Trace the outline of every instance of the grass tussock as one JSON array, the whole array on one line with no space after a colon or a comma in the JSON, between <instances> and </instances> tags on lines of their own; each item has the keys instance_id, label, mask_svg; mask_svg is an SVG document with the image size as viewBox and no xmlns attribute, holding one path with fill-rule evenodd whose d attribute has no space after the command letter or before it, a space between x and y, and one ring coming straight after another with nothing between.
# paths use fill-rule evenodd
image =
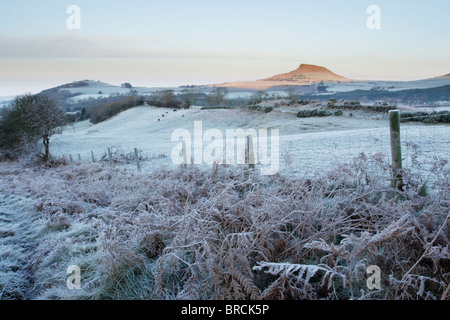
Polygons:
<instances>
[{"instance_id":1,"label":"grass tussock","mask_svg":"<svg viewBox=\"0 0 450 320\"><path fill-rule=\"evenodd\" d=\"M1 192L5 194L23 194L33 201L32 213L38 217L29 227L33 231L26 257L17 271L21 276L0 284L3 299L19 295L23 298L58 299L439 299L449 299L450 267L449 166L442 161L433 166L430 175L424 177L412 169L404 171L405 192L398 192L388 187L389 167L381 158L362 156L334 171L306 178L277 176L265 177L253 171L243 175L243 167L215 166L209 170L191 166L174 169L161 169L151 174L140 174L101 164L66 164L50 168L24 167L17 163L4 163L0 169L2 179ZM68 290L66 269L72 264L81 268L81 290ZM381 283L379 289L369 289L367 267L377 265L381 271ZM27 278L29 290L21 291L23 278ZM17 229L17 234L8 237L21 236L22 229Z\"/></svg>"}]
</instances>

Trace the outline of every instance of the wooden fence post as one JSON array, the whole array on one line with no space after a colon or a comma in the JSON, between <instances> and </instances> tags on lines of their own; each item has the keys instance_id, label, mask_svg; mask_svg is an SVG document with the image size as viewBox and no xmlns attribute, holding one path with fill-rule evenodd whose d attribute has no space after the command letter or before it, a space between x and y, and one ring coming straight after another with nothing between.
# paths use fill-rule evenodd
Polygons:
<instances>
[{"instance_id":1,"label":"wooden fence post","mask_svg":"<svg viewBox=\"0 0 450 320\"><path fill-rule=\"evenodd\" d=\"M81 162L81 156L78 152L78 161Z\"/></svg>"},{"instance_id":2,"label":"wooden fence post","mask_svg":"<svg viewBox=\"0 0 450 320\"><path fill-rule=\"evenodd\" d=\"M187 159L187 155L186 144L185 140L182 141L182 145L183 161L183 165L187 166L186 165L188 164Z\"/></svg>"},{"instance_id":3,"label":"wooden fence post","mask_svg":"<svg viewBox=\"0 0 450 320\"><path fill-rule=\"evenodd\" d=\"M247 147L248 161L248 165L250 169L254 169L255 167L255 159L253 145L253 136L249 135L248 137L247 135Z\"/></svg>"},{"instance_id":4,"label":"wooden fence post","mask_svg":"<svg viewBox=\"0 0 450 320\"><path fill-rule=\"evenodd\" d=\"M135 157L136 159L136 163L138 171L141 171L140 165L138 152L137 148L134 148Z\"/></svg>"},{"instance_id":5,"label":"wooden fence post","mask_svg":"<svg viewBox=\"0 0 450 320\"><path fill-rule=\"evenodd\" d=\"M95 163L95 159L93 150L91 150L91 154L92 162Z\"/></svg>"},{"instance_id":6,"label":"wooden fence post","mask_svg":"<svg viewBox=\"0 0 450 320\"><path fill-rule=\"evenodd\" d=\"M112 165L112 156L111 149L112 148L108 147L108 152L109 164Z\"/></svg>"},{"instance_id":7,"label":"wooden fence post","mask_svg":"<svg viewBox=\"0 0 450 320\"><path fill-rule=\"evenodd\" d=\"M403 190L402 167L402 155L401 151L400 128L400 114L399 110L389 110L390 132L391 152L393 176L392 175L391 187L399 190Z\"/></svg>"}]
</instances>

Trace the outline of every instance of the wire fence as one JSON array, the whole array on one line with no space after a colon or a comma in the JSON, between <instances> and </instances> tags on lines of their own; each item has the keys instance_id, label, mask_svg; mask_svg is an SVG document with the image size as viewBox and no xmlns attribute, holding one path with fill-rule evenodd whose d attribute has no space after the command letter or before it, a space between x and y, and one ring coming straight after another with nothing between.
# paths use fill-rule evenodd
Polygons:
<instances>
[{"instance_id":1,"label":"wire fence","mask_svg":"<svg viewBox=\"0 0 450 320\"><path fill-rule=\"evenodd\" d=\"M290 137L285 137L286 148L284 155L287 159L288 164L293 167L293 172L300 173L317 170L331 170L340 164L348 163L363 153L368 156L378 155L389 161L391 155L389 127L384 128L366 129L337 132L329 132L321 134L307 134ZM404 167L412 166L412 157L418 161L426 162L431 157L438 157L444 159L450 159L450 126L432 126L402 125L401 130L402 154Z\"/></svg>"},{"instance_id":2,"label":"wire fence","mask_svg":"<svg viewBox=\"0 0 450 320\"><path fill-rule=\"evenodd\" d=\"M374 128L365 128L359 129L301 133L288 135L284 135L280 129L278 162L279 166L278 171L303 176L315 171L332 170L342 164L350 163L353 159L362 154L380 157L390 163L390 134L388 120L385 126ZM175 166L172 160L173 150L179 142L171 141L169 134L166 139L152 138L151 135L146 137L133 137L127 145L115 144L114 138L105 137L94 141L85 140L74 148L70 148L70 153L65 152L61 153L73 161L80 161L85 162L100 161L118 163L126 167L136 167L135 148L140 161L138 165L140 170L146 172L156 170L162 166ZM450 124L437 124L431 125L413 122L401 123L401 134L403 167L408 168L419 162L424 163L422 170L427 170L432 160L450 161ZM255 146L256 166L260 165L258 157L258 142ZM203 147L207 146L209 142L203 142ZM224 156L227 151L224 146L223 152ZM240 152L236 148L235 153Z\"/></svg>"}]
</instances>

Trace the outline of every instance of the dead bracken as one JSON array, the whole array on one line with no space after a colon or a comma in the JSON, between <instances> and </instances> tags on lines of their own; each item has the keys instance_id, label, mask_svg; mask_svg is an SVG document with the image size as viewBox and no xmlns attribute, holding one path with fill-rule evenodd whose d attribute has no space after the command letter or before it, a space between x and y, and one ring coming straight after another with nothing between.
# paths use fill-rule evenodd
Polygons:
<instances>
[{"instance_id":1,"label":"dead bracken","mask_svg":"<svg viewBox=\"0 0 450 320\"><path fill-rule=\"evenodd\" d=\"M441 161L432 166L429 175L418 174L413 167L405 169L403 176L405 187L402 192L389 187L390 168L383 158L362 155L349 164L305 178L278 175L262 176L255 169L243 175L244 166L215 166L211 169L194 167L162 168L152 173L139 173L103 163L75 164L64 162L50 168L28 163L4 162L0 168L2 197L1 201L0 240L1 245L0 288L1 298L50 299L370 299L448 299L450 269L449 166ZM69 290L66 285L68 265L78 265L81 271L81 290ZM367 284L369 265L380 269L380 285L378 289L369 288ZM13 256L8 248L12 242L21 246Z\"/></svg>"}]
</instances>

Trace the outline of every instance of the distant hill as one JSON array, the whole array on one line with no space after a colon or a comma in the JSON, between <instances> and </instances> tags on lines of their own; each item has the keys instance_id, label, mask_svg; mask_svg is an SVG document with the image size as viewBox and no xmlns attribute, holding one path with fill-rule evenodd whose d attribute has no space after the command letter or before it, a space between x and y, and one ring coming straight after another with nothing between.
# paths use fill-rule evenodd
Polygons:
<instances>
[{"instance_id":1,"label":"distant hill","mask_svg":"<svg viewBox=\"0 0 450 320\"><path fill-rule=\"evenodd\" d=\"M218 84L213 86L229 87L232 88L239 88L256 89L261 90L273 87L286 86L293 86L310 85L314 83L327 82L347 82L352 80L336 74L324 67L307 64L301 64L296 70L286 73L280 74L264 79L253 81L241 81Z\"/></svg>"},{"instance_id":2,"label":"distant hill","mask_svg":"<svg viewBox=\"0 0 450 320\"><path fill-rule=\"evenodd\" d=\"M338 75L332 72L324 67L314 65L302 64L295 70L288 73L281 74L267 78L262 81L271 81L290 82L297 83L297 82L310 84L316 82L351 81L350 79Z\"/></svg>"},{"instance_id":3,"label":"distant hill","mask_svg":"<svg viewBox=\"0 0 450 320\"><path fill-rule=\"evenodd\" d=\"M442 76L436 77L433 79L450 79L450 73Z\"/></svg>"},{"instance_id":4,"label":"distant hill","mask_svg":"<svg viewBox=\"0 0 450 320\"><path fill-rule=\"evenodd\" d=\"M133 88L130 84L126 83L122 84L122 86L112 85L101 81L85 80L76 81L45 90L40 93L50 97L56 100L58 105L65 111L72 111L81 110L81 108L103 103L115 102L121 100L123 96L132 96L150 92L150 88Z\"/></svg>"},{"instance_id":5,"label":"distant hill","mask_svg":"<svg viewBox=\"0 0 450 320\"><path fill-rule=\"evenodd\" d=\"M191 89L199 92L203 97L210 93L215 87L229 87L229 93L225 99L229 100L252 96L256 90L274 91L279 92L295 86L295 94L315 96L319 99L336 98L341 99L381 100L385 98L391 98L406 101L450 101L450 74L428 79L409 81L353 80L337 74L324 67L310 64L301 64L298 68L292 71L275 75L267 78L253 81L243 81L197 86L187 86L175 88L137 87L125 82L121 85L113 85L100 81L86 80L76 81L45 90L41 92L55 99L64 111L78 111L84 108L92 107L108 103L121 101L124 96L134 96L139 95L148 96L157 91L168 89L174 90L175 94L179 94L184 89Z\"/></svg>"}]
</instances>

